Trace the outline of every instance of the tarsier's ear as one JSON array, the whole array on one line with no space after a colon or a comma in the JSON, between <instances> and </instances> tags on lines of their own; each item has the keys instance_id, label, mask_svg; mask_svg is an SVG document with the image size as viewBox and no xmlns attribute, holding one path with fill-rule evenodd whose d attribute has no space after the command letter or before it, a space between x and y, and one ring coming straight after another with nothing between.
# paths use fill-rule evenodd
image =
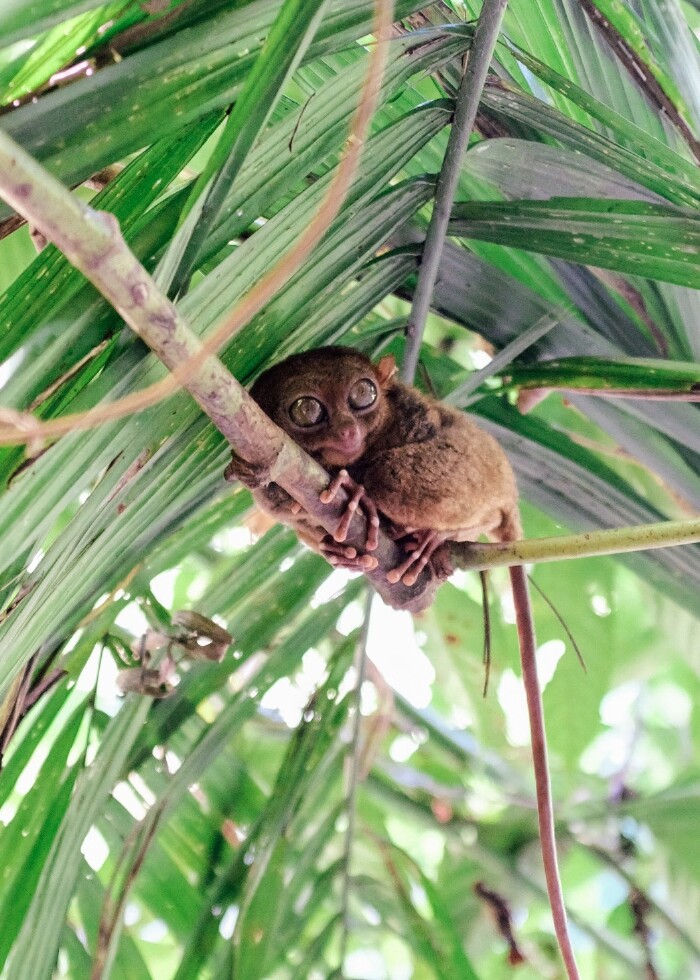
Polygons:
<instances>
[{"instance_id":1,"label":"tarsier's ear","mask_svg":"<svg viewBox=\"0 0 700 980\"><path fill-rule=\"evenodd\" d=\"M381 385L385 385L394 375L397 371L397 367L394 356L390 354L382 357L374 367L376 375Z\"/></svg>"}]
</instances>

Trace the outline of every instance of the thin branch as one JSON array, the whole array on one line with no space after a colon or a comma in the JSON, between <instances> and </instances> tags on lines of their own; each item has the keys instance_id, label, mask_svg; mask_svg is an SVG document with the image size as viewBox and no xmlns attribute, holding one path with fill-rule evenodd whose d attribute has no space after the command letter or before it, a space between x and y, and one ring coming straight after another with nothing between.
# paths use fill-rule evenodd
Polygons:
<instances>
[{"instance_id":1,"label":"thin branch","mask_svg":"<svg viewBox=\"0 0 700 980\"><path fill-rule=\"evenodd\" d=\"M466 570L479 571L497 567L521 565L649 550L700 542L700 519L682 521L672 521L614 529L586 532L580 534L540 538L498 543L451 543L450 548L454 566Z\"/></svg>"},{"instance_id":2,"label":"thin branch","mask_svg":"<svg viewBox=\"0 0 700 980\"><path fill-rule=\"evenodd\" d=\"M507 961L509 966L516 966L526 961L526 957L519 947L517 942L510 904L503 895L487 886L484 881L476 881L473 887L473 891L489 911L498 932L509 948L509 952Z\"/></svg>"},{"instance_id":3,"label":"thin branch","mask_svg":"<svg viewBox=\"0 0 700 980\"><path fill-rule=\"evenodd\" d=\"M16 675L0 707L0 771L8 747L20 724L34 705L66 675L65 671L57 668L44 675L32 685L38 656L36 653Z\"/></svg>"},{"instance_id":4,"label":"thin branch","mask_svg":"<svg viewBox=\"0 0 700 980\"><path fill-rule=\"evenodd\" d=\"M579 974L568 930L567 917L557 858L554 812L549 769L544 714L536 662L536 644L533 619L525 568L512 566L510 572L516 615L523 683L527 703L536 791L539 836L547 889L556 936L569 980L579 980Z\"/></svg>"},{"instance_id":5,"label":"thin branch","mask_svg":"<svg viewBox=\"0 0 700 980\"><path fill-rule=\"evenodd\" d=\"M508 0L484 0L466 65L457 96L454 119L436 189L434 205L423 249L418 279L407 329L407 343L401 371L402 380L411 383L415 374L423 335L436 280L463 157L475 119L479 102Z\"/></svg>"},{"instance_id":6,"label":"thin branch","mask_svg":"<svg viewBox=\"0 0 700 980\"><path fill-rule=\"evenodd\" d=\"M54 668L51 672L47 673L43 678L30 689L25 699L24 710L25 715L44 695L55 687L67 674L66 670L59 668Z\"/></svg>"},{"instance_id":7,"label":"thin branch","mask_svg":"<svg viewBox=\"0 0 700 980\"><path fill-rule=\"evenodd\" d=\"M26 223L24 218L20 215L15 214L3 220L0 224L0 241L12 234Z\"/></svg>"}]
</instances>

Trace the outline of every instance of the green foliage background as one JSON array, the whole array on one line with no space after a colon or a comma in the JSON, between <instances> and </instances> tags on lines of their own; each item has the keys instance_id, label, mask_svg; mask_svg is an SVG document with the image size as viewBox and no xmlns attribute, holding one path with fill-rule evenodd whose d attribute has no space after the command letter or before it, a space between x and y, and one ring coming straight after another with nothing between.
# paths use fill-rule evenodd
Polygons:
<instances>
[{"instance_id":1,"label":"green foliage background","mask_svg":"<svg viewBox=\"0 0 700 980\"><path fill-rule=\"evenodd\" d=\"M522 722L515 637L505 577L493 575L494 666L489 697L482 699L481 616L477 584L458 574L416 624L375 612L368 650L389 678L370 668L362 699L360 783L354 801L347 796L352 664L365 606L363 580L346 581L279 527L256 540L246 526L251 498L222 481L227 449L218 433L184 392L132 418L69 436L30 459L22 448L0 447L0 688L6 741L0 778L0 963L6 977L224 978L499 978L508 975L507 945L473 887L480 880L509 900L523 954L522 979L559 975L539 860L530 759ZM518 474L527 535L633 524L696 513L700 504L700 418L696 403L594 398L576 388L688 391L700 381L700 223L698 6L683 0L511 0L460 182L419 373L419 382L449 397L493 354L552 314L556 325L502 372L461 397L506 446ZM235 177L196 258L191 288L178 304L198 334L209 330L307 226L335 169L366 69L373 13L367 2L169 2L34 0L0 9L0 125L68 185L77 186L107 164L126 164L102 191L76 191L117 215L129 245L165 287L191 230L180 221L198 175L235 151ZM564 885L584 976L637 976L649 959L663 978L688 978L699 971L700 859L695 841L700 799L698 690L700 546L539 567L533 574L583 649L586 675L545 599L534 595L559 831ZM481 4L400 2L379 108L352 193L309 262L221 355L245 384L269 362L294 350L333 341L398 355L461 67ZM163 374L153 357L51 245L37 255L25 227L0 240L0 402L50 418L134 391ZM226 625L235 640L223 662L182 661L176 691L166 700L116 695L116 673L147 627L168 631L173 610L191 608ZM512 402L518 384L565 386L524 416ZM264 41L277 17L297 26L295 56ZM636 888L648 897L647 936L630 911Z\"/></svg>"}]
</instances>

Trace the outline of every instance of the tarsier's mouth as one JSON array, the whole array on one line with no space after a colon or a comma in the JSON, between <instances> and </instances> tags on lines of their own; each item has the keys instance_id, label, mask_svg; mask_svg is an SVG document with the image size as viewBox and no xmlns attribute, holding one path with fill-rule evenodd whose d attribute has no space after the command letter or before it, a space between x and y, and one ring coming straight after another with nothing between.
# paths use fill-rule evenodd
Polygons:
<instances>
[{"instance_id":1,"label":"tarsier's mouth","mask_svg":"<svg viewBox=\"0 0 700 980\"><path fill-rule=\"evenodd\" d=\"M365 450L365 440L362 433L356 429L335 437L328 439L319 451L319 458L331 465L349 465L361 457Z\"/></svg>"},{"instance_id":2,"label":"tarsier's mouth","mask_svg":"<svg viewBox=\"0 0 700 980\"><path fill-rule=\"evenodd\" d=\"M325 447L319 452L318 457L319 461L328 466L349 466L356 462L363 454L363 445L352 451L345 447Z\"/></svg>"}]
</instances>

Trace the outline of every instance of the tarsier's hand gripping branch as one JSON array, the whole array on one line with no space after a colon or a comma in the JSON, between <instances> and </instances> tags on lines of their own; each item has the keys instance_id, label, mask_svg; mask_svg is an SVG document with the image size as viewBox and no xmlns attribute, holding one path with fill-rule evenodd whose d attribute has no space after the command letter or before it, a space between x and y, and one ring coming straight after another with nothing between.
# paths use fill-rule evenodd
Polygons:
<instances>
[{"instance_id":1,"label":"tarsier's hand gripping branch","mask_svg":"<svg viewBox=\"0 0 700 980\"><path fill-rule=\"evenodd\" d=\"M390 536L403 541L407 557L387 578L412 585L426 565L442 579L451 571L445 542L476 540L483 533L497 541L520 537L516 486L509 463L496 441L463 414L394 379L395 367L393 356L384 356L376 363L350 347L327 347L292 356L262 374L251 390L252 397L283 430L332 474L332 481L320 498L329 503L343 486L351 497L334 537L325 532L277 483L263 483L257 469L234 456L226 472L228 479L239 479L252 490L257 504L277 519L293 526L300 538L335 565L363 571L377 566L371 552L377 548L378 511L388 519ZM364 552L343 545L356 509L363 509L369 527Z\"/></svg>"}]
</instances>

